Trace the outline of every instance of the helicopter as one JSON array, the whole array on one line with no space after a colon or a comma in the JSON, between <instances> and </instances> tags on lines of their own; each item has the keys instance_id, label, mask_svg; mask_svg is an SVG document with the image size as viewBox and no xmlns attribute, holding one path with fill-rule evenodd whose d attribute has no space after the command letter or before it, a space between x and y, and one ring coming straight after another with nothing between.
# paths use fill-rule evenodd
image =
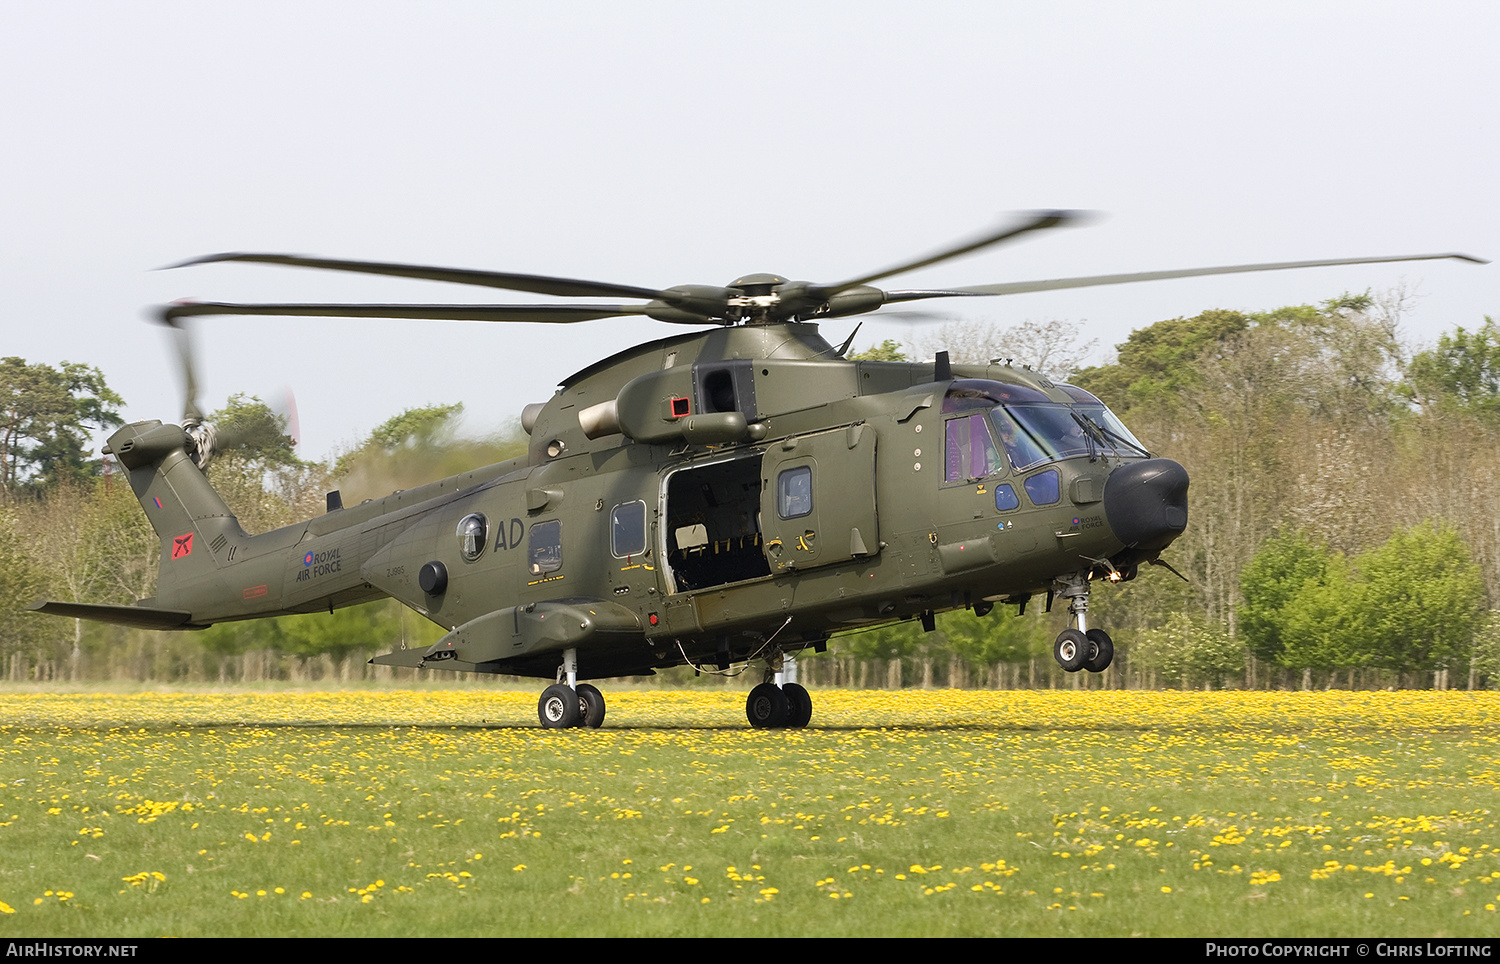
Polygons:
<instances>
[{"instance_id":1,"label":"helicopter","mask_svg":"<svg viewBox=\"0 0 1500 964\"><path fill-rule=\"evenodd\" d=\"M1187 528L1189 475L1179 462L1151 453L1101 400L1081 389L1004 360L961 366L940 351L930 362L885 362L848 359L853 333L837 347L819 335L819 323L902 303L1291 268L1469 257L1443 254L1268 263L933 289L880 289L873 282L1086 219L1083 211L1037 211L923 257L836 283L812 283L759 272L720 286L690 284L660 289L538 275L255 253L214 254L173 265L244 262L433 280L568 298L630 299L626 304L247 304L179 302L158 310L158 320L175 328L200 315L261 315L572 323L636 314L694 330L620 351L565 378L548 401L524 407L527 455L352 506L330 491L324 515L252 536L203 474L216 454L231 446L198 411L190 361L186 410L180 425L145 420L118 429L107 441L162 544L157 594L127 606L41 600L34 611L160 630L200 629L218 622L325 611L391 596L445 629L437 643L377 655L373 664L551 679L538 700L538 720L546 728L600 727L606 700L592 681L682 666L714 671L763 664L763 679L746 696L746 720L755 728L805 728L814 712L810 693L796 681L796 656L825 651L834 634L913 618L931 632L938 613L965 608L984 616L998 603L1025 608L1034 597L1066 601L1067 623L1054 642L1054 658L1066 672L1103 672L1113 659L1113 639L1087 617L1093 584L1130 582L1149 564L1175 571L1161 555Z\"/></svg>"}]
</instances>

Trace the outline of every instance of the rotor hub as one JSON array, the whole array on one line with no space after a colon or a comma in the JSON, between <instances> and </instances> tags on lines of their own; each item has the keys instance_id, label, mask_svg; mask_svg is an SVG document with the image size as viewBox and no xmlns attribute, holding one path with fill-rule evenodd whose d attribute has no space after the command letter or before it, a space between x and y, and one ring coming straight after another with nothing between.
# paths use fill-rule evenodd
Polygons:
<instances>
[{"instance_id":1,"label":"rotor hub","mask_svg":"<svg viewBox=\"0 0 1500 964\"><path fill-rule=\"evenodd\" d=\"M775 274L762 272L745 275L731 282L728 287L740 290L747 296L761 296L773 294L776 288L788 283L788 279Z\"/></svg>"}]
</instances>

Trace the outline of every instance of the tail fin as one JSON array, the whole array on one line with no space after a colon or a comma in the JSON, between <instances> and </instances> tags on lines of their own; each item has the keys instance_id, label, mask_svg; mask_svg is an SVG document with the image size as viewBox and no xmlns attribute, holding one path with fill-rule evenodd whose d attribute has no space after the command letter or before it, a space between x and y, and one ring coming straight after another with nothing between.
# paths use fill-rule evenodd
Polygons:
<instances>
[{"instance_id":1,"label":"tail fin","mask_svg":"<svg viewBox=\"0 0 1500 964\"><path fill-rule=\"evenodd\" d=\"M110 437L104 452L114 455L129 472L129 481L151 525L161 539L161 558L156 599L140 601L144 605L192 611L195 595L219 584L218 569L230 559L220 558L226 550L247 537L235 516L187 452L188 438L181 427L152 421L129 424Z\"/></svg>"}]
</instances>

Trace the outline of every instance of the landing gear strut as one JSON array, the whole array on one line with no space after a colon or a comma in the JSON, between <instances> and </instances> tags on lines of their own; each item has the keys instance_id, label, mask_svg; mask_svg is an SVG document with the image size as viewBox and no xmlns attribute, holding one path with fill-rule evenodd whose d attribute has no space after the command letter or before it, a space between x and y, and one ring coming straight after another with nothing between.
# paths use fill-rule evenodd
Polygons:
<instances>
[{"instance_id":1,"label":"landing gear strut","mask_svg":"<svg viewBox=\"0 0 1500 964\"><path fill-rule=\"evenodd\" d=\"M1068 608L1071 626L1060 633L1054 644L1054 658L1064 670L1071 673L1084 669L1096 673L1102 672L1112 663L1113 647L1111 637L1101 629L1087 627L1087 615L1089 591L1087 572L1070 575L1057 580L1060 595L1069 600Z\"/></svg>"},{"instance_id":2,"label":"landing gear strut","mask_svg":"<svg viewBox=\"0 0 1500 964\"><path fill-rule=\"evenodd\" d=\"M544 728L566 728L578 726L597 728L602 724L605 714L605 702L601 692L591 684L577 684L576 649L570 648L564 651L564 659L557 672L557 682L545 689L538 703L538 716Z\"/></svg>"},{"instance_id":3,"label":"landing gear strut","mask_svg":"<svg viewBox=\"0 0 1500 964\"><path fill-rule=\"evenodd\" d=\"M796 682L795 658L784 656L778 651L769 658L764 681L751 690L746 702L746 715L751 726L755 728L803 728L809 724L812 712L812 700L807 690Z\"/></svg>"}]
</instances>

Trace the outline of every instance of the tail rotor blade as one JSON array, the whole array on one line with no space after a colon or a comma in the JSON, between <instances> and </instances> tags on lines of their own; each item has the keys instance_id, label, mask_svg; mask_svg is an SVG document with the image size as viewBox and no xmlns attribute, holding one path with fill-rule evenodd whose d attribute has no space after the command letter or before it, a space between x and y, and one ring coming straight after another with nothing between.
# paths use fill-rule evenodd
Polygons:
<instances>
[{"instance_id":1,"label":"tail rotor blade","mask_svg":"<svg viewBox=\"0 0 1500 964\"><path fill-rule=\"evenodd\" d=\"M184 395L183 416L184 422L198 423L204 419L198 404L198 384L196 375L195 350L192 334L184 325L172 325L172 338L178 353L184 385Z\"/></svg>"}]
</instances>

